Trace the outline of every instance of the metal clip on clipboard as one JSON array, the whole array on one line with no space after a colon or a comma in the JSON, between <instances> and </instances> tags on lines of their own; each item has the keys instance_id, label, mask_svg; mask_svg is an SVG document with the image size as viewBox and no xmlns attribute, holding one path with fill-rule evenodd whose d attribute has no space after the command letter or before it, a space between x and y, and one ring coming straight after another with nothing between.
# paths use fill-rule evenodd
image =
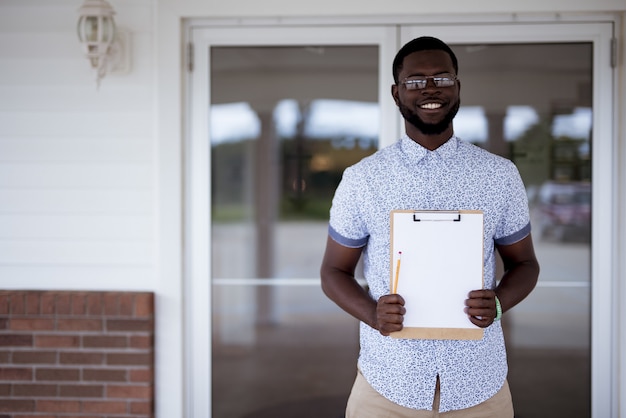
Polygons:
<instances>
[{"instance_id":1,"label":"metal clip on clipboard","mask_svg":"<svg viewBox=\"0 0 626 418\"><path fill-rule=\"evenodd\" d=\"M413 222L430 221L446 221L461 222L461 215L460 211L415 211L413 215Z\"/></svg>"}]
</instances>

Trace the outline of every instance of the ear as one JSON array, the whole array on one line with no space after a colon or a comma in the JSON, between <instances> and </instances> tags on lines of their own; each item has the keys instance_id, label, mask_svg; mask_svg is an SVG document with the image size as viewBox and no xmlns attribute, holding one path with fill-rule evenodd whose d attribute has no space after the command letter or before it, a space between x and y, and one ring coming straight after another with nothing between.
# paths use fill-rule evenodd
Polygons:
<instances>
[{"instance_id":1,"label":"ear","mask_svg":"<svg viewBox=\"0 0 626 418\"><path fill-rule=\"evenodd\" d=\"M392 84L391 87L391 94L393 98L396 105L400 104L399 103L398 92L398 85L396 84Z\"/></svg>"}]
</instances>

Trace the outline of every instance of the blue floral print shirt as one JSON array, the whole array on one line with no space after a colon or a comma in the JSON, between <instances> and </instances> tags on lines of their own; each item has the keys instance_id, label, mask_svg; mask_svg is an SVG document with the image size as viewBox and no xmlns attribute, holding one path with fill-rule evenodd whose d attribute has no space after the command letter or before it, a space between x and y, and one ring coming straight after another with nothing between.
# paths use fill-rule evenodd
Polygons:
<instances>
[{"instance_id":1,"label":"blue floral print shirt","mask_svg":"<svg viewBox=\"0 0 626 418\"><path fill-rule=\"evenodd\" d=\"M526 192L518 171L512 162L454 137L434 151L430 151L405 136L398 141L346 169L334 196L330 214L329 235L341 245L354 248L364 247L362 256L365 276L371 297L375 300L389 293L390 249L390 211L395 210L482 210L484 214L484 282L486 288L495 288L495 244L508 245L523 239L531 232ZM387 399L408 408L431 410L437 375L441 384L440 411L464 409L481 403L496 394L504 383L508 370L501 323L497 321L487 328L481 340L411 340L386 337L364 323L360 323L360 350L358 367L372 387Z\"/></svg>"}]
</instances>

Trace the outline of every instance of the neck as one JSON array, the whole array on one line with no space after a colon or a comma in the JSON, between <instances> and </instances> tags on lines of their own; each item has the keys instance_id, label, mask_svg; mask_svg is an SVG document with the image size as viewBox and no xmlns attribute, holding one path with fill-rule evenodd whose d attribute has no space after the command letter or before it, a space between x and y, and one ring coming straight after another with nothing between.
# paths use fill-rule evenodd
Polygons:
<instances>
[{"instance_id":1,"label":"neck","mask_svg":"<svg viewBox=\"0 0 626 418\"><path fill-rule=\"evenodd\" d=\"M453 129L450 125L446 130L439 134L425 134L419 130L411 124L405 122L405 127L407 136L420 145L429 150L432 151L436 149L448 141L453 135Z\"/></svg>"}]
</instances>

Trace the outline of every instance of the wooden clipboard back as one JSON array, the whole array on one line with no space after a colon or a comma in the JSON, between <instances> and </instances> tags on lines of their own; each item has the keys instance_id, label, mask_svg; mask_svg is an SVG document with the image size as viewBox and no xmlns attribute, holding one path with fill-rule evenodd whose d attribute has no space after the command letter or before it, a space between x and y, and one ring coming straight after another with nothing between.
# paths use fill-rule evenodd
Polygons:
<instances>
[{"instance_id":1,"label":"wooden clipboard back","mask_svg":"<svg viewBox=\"0 0 626 418\"><path fill-rule=\"evenodd\" d=\"M483 212L473 210L443 211L395 210L391 214L390 289L403 295L406 302L405 322L416 315L420 318L416 325L408 324L402 330L391 334L392 338L413 339L462 340L481 340L485 331L471 323L463 311L464 304L468 291L484 287L483 266ZM437 278L441 278L441 283L434 283L433 278L421 280L422 264L417 264L421 260L424 266L435 263ZM465 281L461 286L447 284L448 279ZM445 254L450 243L456 252ZM415 305L424 306L423 317ZM432 260L448 256L440 264ZM445 315L453 310L449 322ZM441 316L434 317L433 312L440 312ZM461 276L470 275L467 282ZM463 251L462 257L453 257ZM451 221L455 226L449 225Z\"/></svg>"}]
</instances>

